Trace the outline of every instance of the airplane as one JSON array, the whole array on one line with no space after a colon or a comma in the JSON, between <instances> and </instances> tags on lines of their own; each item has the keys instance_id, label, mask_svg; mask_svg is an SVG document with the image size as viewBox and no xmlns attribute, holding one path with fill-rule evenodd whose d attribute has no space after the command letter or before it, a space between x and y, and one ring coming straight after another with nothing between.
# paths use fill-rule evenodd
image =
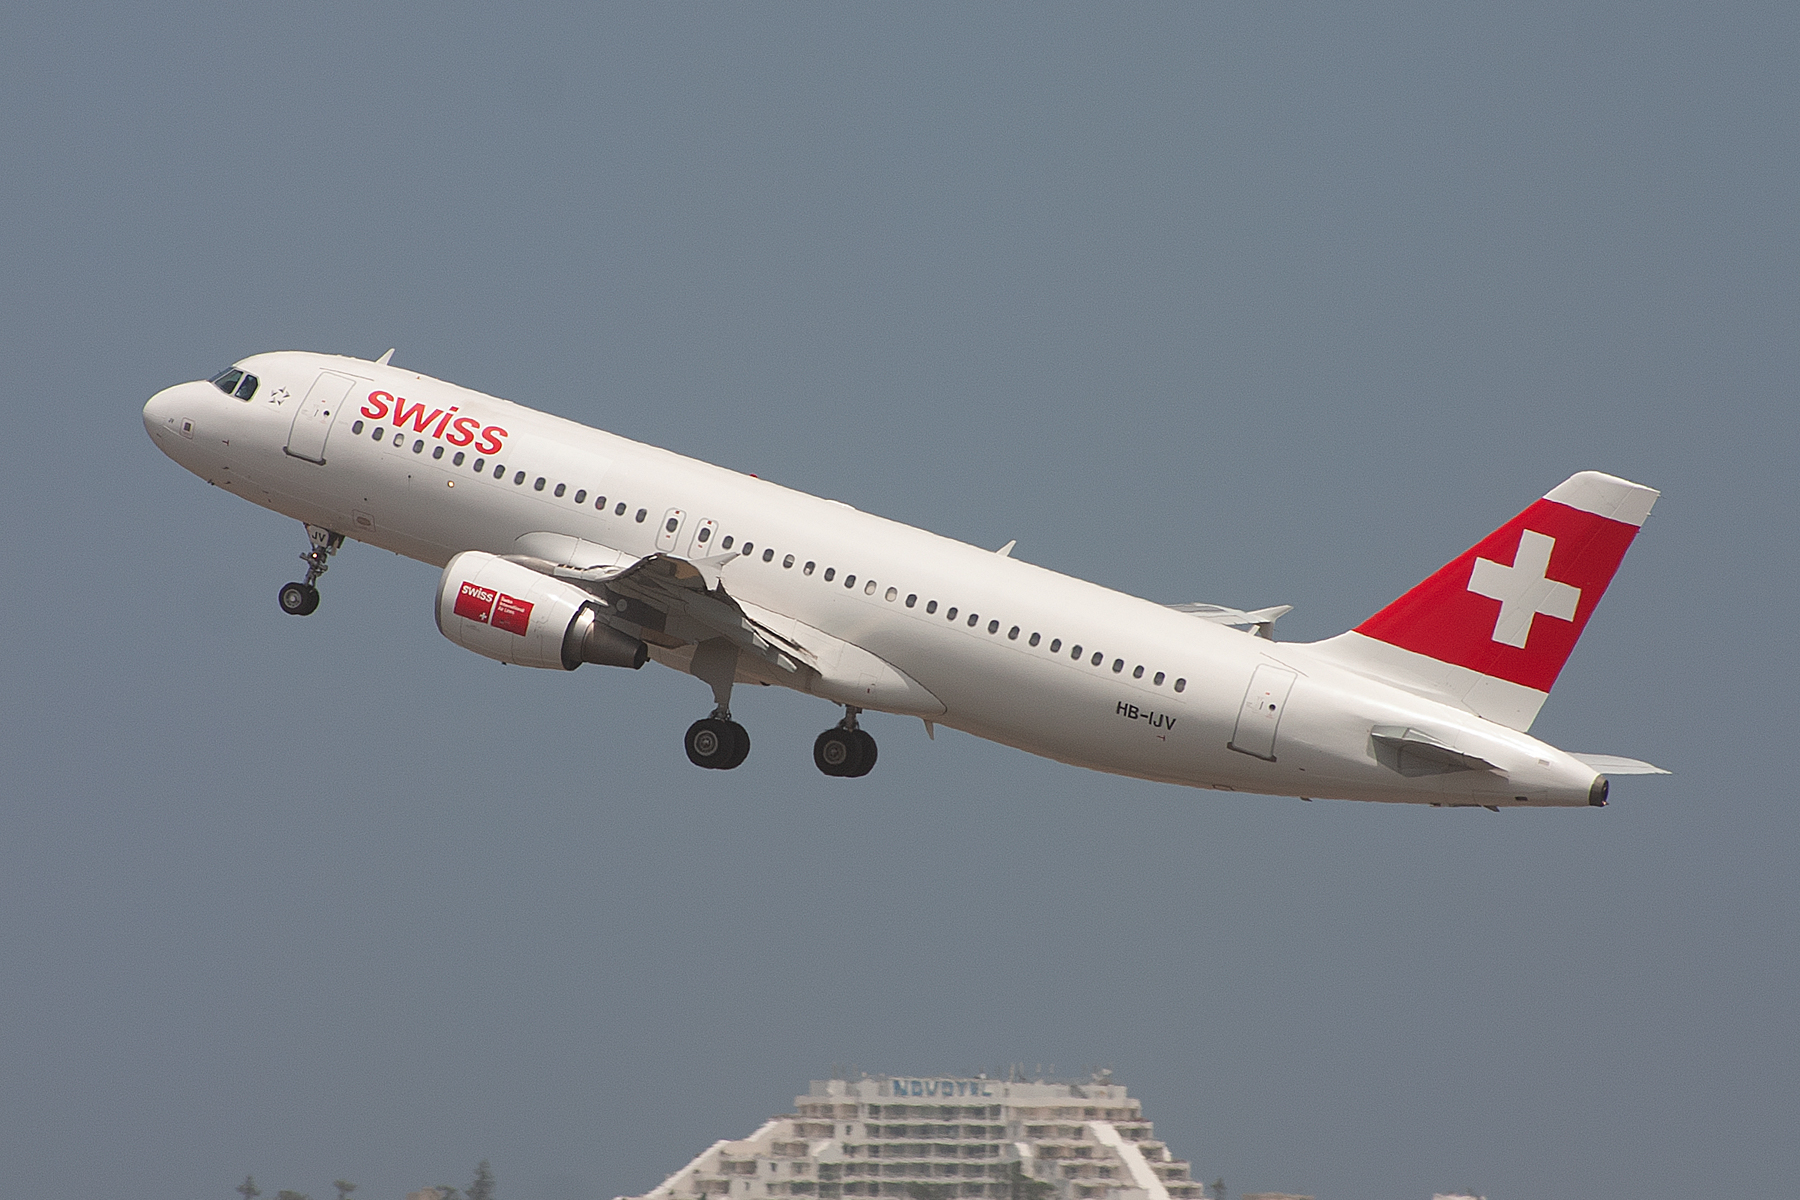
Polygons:
<instances>
[{"instance_id":1,"label":"airplane","mask_svg":"<svg viewBox=\"0 0 1800 1200\"><path fill-rule=\"evenodd\" d=\"M911 716L1068 764L1141 779L1231 792L1485 808L1605 806L1610 775L1668 773L1635 758L1563 752L1527 732L1659 492L1597 471L1578 472L1351 631L1311 643L1275 641L1272 627L1288 606L1246 610L1211 604L1157 604L1012 558L1013 543L987 550L392 365L392 350L375 360L297 351L254 354L212 377L162 389L146 402L142 419L154 444L182 467L235 495L304 523L306 575L278 589L282 611L303 617L319 607L318 581L348 538L440 567L435 623L449 641L500 662L558 671L591 664L638 670L650 659L707 683L714 705L683 737L686 756L702 769L735 770L748 758L750 735L732 714L734 686L782 686L841 705L843 717L816 737L813 762L827 777L866 777L879 756L864 713Z\"/></svg>"}]
</instances>

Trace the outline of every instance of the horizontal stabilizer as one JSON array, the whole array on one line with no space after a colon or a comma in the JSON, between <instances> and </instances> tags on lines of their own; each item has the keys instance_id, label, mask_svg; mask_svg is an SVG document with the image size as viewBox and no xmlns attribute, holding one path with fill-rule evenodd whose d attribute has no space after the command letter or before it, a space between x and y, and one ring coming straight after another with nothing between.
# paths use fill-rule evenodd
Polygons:
<instances>
[{"instance_id":1,"label":"horizontal stabilizer","mask_svg":"<svg viewBox=\"0 0 1800 1200\"><path fill-rule=\"evenodd\" d=\"M1166 605L1171 609L1215 623L1231 626L1256 625L1270 625L1281 616L1292 610L1292 605L1283 605L1248 611L1204 602L1189 602Z\"/></svg>"},{"instance_id":2,"label":"horizontal stabilizer","mask_svg":"<svg viewBox=\"0 0 1800 1200\"><path fill-rule=\"evenodd\" d=\"M1373 728L1370 736L1376 747L1378 761L1406 776L1444 773L1458 771L1491 771L1497 769L1494 764L1483 758L1458 751L1425 731L1410 727L1381 725Z\"/></svg>"},{"instance_id":3,"label":"horizontal stabilizer","mask_svg":"<svg viewBox=\"0 0 1800 1200\"><path fill-rule=\"evenodd\" d=\"M1643 761L1621 756L1601 754L1571 753L1572 757L1603 775L1630 775L1671 774L1671 772Z\"/></svg>"}]
</instances>

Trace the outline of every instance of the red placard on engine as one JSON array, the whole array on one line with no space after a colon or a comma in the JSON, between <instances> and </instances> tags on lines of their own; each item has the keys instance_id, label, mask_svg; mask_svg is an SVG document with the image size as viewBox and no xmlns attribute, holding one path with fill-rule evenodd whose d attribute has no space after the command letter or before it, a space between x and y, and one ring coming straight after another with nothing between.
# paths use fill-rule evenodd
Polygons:
<instances>
[{"instance_id":1,"label":"red placard on engine","mask_svg":"<svg viewBox=\"0 0 1800 1200\"><path fill-rule=\"evenodd\" d=\"M463 581L453 607L453 611L455 615L487 624L499 594L495 590L482 588L469 581Z\"/></svg>"},{"instance_id":2,"label":"red placard on engine","mask_svg":"<svg viewBox=\"0 0 1800 1200\"><path fill-rule=\"evenodd\" d=\"M493 609L491 623L494 627L523 637L527 632L531 613L534 606L529 602L517 599L504 593L499 593Z\"/></svg>"}]
</instances>

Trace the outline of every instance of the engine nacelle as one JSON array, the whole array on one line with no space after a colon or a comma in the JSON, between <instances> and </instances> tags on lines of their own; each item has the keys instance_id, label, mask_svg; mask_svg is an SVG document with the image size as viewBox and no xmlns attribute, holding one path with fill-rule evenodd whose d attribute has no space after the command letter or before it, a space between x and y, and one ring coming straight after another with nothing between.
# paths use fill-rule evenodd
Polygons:
<instances>
[{"instance_id":1,"label":"engine nacelle","mask_svg":"<svg viewBox=\"0 0 1800 1200\"><path fill-rule=\"evenodd\" d=\"M580 588L487 553L469 550L450 560L441 577L435 613L439 631L456 644L502 662L548 669L573 670L584 662L637 669L648 659L646 643L614 628L599 616L599 601Z\"/></svg>"}]
</instances>

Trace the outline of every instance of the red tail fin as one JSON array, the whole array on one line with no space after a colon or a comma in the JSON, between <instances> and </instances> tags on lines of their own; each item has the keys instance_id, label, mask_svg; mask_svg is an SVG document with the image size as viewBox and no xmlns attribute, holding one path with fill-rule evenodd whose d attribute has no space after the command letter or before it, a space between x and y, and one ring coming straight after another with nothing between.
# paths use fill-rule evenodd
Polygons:
<instances>
[{"instance_id":1,"label":"red tail fin","mask_svg":"<svg viewBox=\"0 0 1800 1200\"><path fill-rule=\"evenodd\" d=\"M1547 694L1659 494L1653 489L1598 472L1582 472L1572 477L1355 629L1356 633L1444 663Z\"/></svg>"}]
</instances>

